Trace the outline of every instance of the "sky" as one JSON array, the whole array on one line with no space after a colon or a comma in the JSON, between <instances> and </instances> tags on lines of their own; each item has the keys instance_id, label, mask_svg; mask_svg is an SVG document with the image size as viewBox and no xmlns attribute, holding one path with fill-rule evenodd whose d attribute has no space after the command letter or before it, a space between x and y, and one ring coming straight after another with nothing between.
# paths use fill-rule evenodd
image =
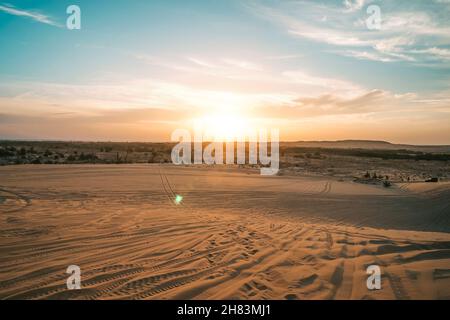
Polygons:
<instances>
[{"instance_id":1,"label":"sky","mask_svg":"<svg viewBox=\"0 0 450 320\"><path fill-rule=\"evenodd\" d=\"M0 139L127 141L170 141L172 131L178 128L192 129L199 126L215 132L237 132L244 129L279 128L281 140L326 140L363 139L415 144L450 144L450 0L395 0L388 1L352 0L321 1L257 0L171 0L159 1L115 0L63 1L0 1ZM69 30L66 25L68 5L78 5L81 13L81 30ZM373 5L380 11L379 29L368 28L368 19L373 18Z\"/></svg>"}]
</instances>

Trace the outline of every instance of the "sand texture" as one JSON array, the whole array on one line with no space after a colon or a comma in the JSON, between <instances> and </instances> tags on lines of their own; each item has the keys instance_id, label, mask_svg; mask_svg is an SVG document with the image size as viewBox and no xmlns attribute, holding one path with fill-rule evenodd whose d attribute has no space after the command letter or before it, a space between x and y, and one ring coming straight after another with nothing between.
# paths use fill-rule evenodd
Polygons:
<instances>
[{"instance_id":1,"label":"sand texture","mask_svg":"<svg viewBox=\"0 0 450 320\"><path fill-rule=\"evenodd\" d=\"M261 177L258 170L230 168L217 169L150 164L146 165L41 165L7 166L0 169L0 299L381 299L450 299L450 183L398 183L389 188L319 177L283 176ZM366 286L366 267L373 264L380 265L382 272L382 290L368 290ZM68 290L66 286L66 267L77 264L81 269L81 290ZM177 194L184 198L178 205L173 202Z\"/></svg>"}]
</instances>

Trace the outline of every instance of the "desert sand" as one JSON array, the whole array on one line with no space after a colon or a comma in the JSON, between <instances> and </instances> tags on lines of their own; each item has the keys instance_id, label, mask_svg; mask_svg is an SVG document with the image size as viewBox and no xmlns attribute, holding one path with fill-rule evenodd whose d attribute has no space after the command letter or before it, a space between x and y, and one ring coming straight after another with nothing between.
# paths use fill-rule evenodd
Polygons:
<instances>
[{"instance_id":1,"label":"desert sand","mask_svg":"<svg viewBox=\"0 0 450 320\"><path fill-rule=\"evenodd\" d=\"M450 299L450 183L399 183L389 188L333 179L329 177L285 176L262 177L257 170L237 168L177 167L170 165L149 164L145 165L37 165L0 167L0 299ZM368 290L366 286L366 267L373 264L380 265L382 273L382 290ZM66 267L77 264L81 269L81 290L68 290L66 286ZM183 197L178 205L174 201L177 194Z\"/></svg>"}]
</instances>

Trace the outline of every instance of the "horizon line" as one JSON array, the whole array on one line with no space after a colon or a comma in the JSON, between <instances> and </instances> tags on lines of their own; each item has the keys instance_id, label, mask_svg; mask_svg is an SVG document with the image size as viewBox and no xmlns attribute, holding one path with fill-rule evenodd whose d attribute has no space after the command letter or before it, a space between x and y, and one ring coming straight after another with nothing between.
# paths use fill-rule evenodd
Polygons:
<instances>
[{"instance_id":1,"label":"horizon line","mask_svg":"<svg viewBox=\"0 0 450 320\"><path fill-rule=\"evenodd\" d=\"M0 138L0 142L49 142L76 143L154 143L158 144L169 143L178 143L181 141L144 141L122 140L124 141L116 140L82 140L72 139L74 140L66 139L16 139ZM448 144L418 144L404 143L392 142L384 140L356 139L340 139L338 140L280 140L279 143L328 143L351 142L358 142L377 143L381 143L393 145L403 145L421 147L450 147L450 143ZM220 143L235 142L239 142L235 140L233 141L216 141ZM204 143L210 143L215 141L201 141ZM241 142L251 142L246 140Z\"/></svg>"}]
</instances>

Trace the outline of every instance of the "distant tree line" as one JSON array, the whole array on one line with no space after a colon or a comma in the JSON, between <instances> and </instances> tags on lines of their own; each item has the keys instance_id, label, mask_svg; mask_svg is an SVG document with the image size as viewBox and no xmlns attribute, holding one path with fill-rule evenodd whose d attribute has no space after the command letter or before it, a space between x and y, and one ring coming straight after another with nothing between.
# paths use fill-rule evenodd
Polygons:
<instances>
[{"instance_id":1,"label":"distant tree line","mask_svg":"<svg viewBox=\"0 0 450 320\"><path fill-rule=\"evenodd\" d=\"M446 161L450 160L450 154L442 153L426 153L418 151L402 150L380 150L358 149L325 148L315 148L293 147L287 147L285 148L280 148L280 153L300 156L323 154L360 157L377 158L388 160L396 159L411 160L423 160Z\"/></svg>"}]
</instances>

